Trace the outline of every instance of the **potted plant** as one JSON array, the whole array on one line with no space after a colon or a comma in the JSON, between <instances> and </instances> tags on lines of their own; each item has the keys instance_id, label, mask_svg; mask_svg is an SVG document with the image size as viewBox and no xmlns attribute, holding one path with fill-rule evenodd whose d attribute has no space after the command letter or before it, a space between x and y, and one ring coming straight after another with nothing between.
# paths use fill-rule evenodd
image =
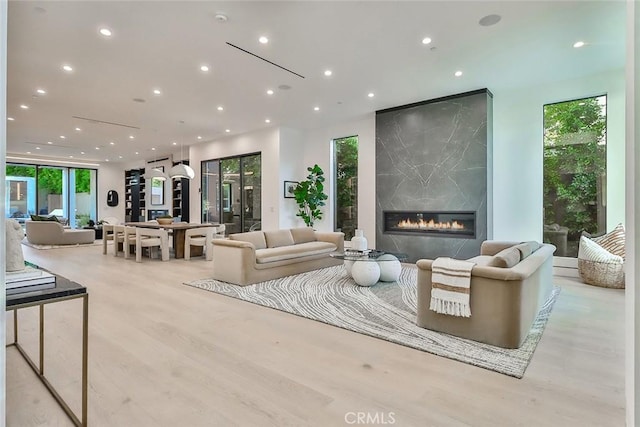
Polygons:
<instances>
[{"instance_id":1,"label":"potted plant","mask_svg":"<svg viewBox=\"0 0 640 427\"><path fill-rule=\"evenodd\" d=\"M316 164L312 167L308 167L307 170L309 173L306 180L299 182L293 191L294 196L300 210L295 215L302 218L307 226L313 227L315 221L322 219L322 212L319 208L325 205L325 201L328 197L324 192L324 183L325 179L323 170Z\"/></svg>"}]
</instances>

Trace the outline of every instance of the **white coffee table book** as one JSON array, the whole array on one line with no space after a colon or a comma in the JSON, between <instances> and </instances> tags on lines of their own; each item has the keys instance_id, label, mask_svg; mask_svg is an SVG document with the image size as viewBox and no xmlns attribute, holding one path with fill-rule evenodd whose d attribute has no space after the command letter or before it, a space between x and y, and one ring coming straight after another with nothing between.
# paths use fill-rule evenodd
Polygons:
<instances>
[{"instance_id":1,"label":"white coffee table book","mask_svg":"<svg viewBox=\"0 0 640 427\"><path fill-rule=\"evenodd\" d=\"M45 289L53 288L56 284L56 276L43 270L28 266L22 270L5 272L6 292L7 295L24 292L28 292Z\"/></svg>"}]
</instances>

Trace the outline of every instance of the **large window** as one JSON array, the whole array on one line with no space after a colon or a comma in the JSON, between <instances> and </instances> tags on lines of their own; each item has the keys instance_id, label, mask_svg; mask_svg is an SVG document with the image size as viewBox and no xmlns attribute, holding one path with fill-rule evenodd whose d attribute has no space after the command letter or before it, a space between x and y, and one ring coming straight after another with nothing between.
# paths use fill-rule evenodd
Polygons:
<instances>
[{"instance_id":1,"label":"large window","mask_svg":"<svg viewBox=\"0 0 640 427\"><path fill-rule=\"evenodd\" d=\"M54 215L68 221L71 227L79 228L88 224L89 219L97 220L97 202L96 191L97 171L93 169L79 169L62 167L8 164L6 168L6 187L5 216L23 222L33 214L46 215Z\"/></svg>"},{"instance_id":2,"label":"large window","mask_svg":"<svg viewBox=\"0 0 640 427\"><path fill-rule=\"evenodd\" d=\"M593 234L605 232L606 226L606 96L599 96L546 105L544 108L544 240L557 246L556 256L577 257L580 236L583 231Z\"/></svg>"},{"instance_id":3,"label":"large window","mask_svg":"<svg viewBox=\"0 0 640 427\"><path fill-rule=\"evenodd\" d=\"M227 234L260 229L261 225L261 154L252 154L250 155L211 160L202 163L202 222L225 223Z\"/></svg>"},{"instance_id":4,"label":"large window","mask_svg":"<svg viewBox=\"0 0 640 427\"><path fill-rule=\"evenodd\" d=\"M357 193L358 187L357 183L358 169L358 136L352 136L333 140L333 144L335 177L334 178L335 187L334 216L335 220L334 229L345 233L345 239L350 240L355 234L355 230L358 226L357 217Z\"/></svg>"}]
</instances>

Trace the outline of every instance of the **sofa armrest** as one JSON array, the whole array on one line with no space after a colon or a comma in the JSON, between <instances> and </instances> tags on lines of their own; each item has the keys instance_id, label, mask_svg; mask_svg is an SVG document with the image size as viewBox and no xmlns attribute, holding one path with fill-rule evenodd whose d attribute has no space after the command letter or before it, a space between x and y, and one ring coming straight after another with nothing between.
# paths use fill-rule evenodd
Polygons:
<instances>
[{"instance_id":1,"label":"sofa armrest","mask_svg":"<svg viewBox=\"0 0 640 427\"><path fill-rule=\"evenodd\" d=\"M220 280L245 286L248 282L248 273L254 269L256 264L256 253L255 246L249 242L224 239L213 239L214 278Z\"/></svg>"},{"instance_id":2,"label":"sofa armrest","mask_svg":"<svg viewBox=\"0 0 640 427\"><path fill-rule=\"evenodd\" d=\"M344 252L344 232L317 232L316 230L315 234L318 241L322 241L331 243L336 245L336 252Z\"/></svg>"},{"instance_id":3,"label":"sofa armrest","mask_svg":"<svg viewBox=\"0 0 640 427\"><path fill-rule=\"evenodd\" d=\"M506 268L476 265L472 268L471 273L472 277L481 277L485 278L505 281L518 280L522 280L527 277L522 271L518 271L511 268ZM430 283L433 260L427 259L421 259L416 262L416 265L421 272L428 272L428 279Z\"/></svg>"},{"instance_id":4,"label":"sofa armrest","mask_svg":"<svg viewBox=\"0 0 640 427\"><path fill-rule=\"evenodd\" d=\"M504 241L497 241L487 240L481 243L481 251L480 255L487 255L491 256L495 255L504 249L517 245L522 242Z\"/></svg>"}]
</instances>

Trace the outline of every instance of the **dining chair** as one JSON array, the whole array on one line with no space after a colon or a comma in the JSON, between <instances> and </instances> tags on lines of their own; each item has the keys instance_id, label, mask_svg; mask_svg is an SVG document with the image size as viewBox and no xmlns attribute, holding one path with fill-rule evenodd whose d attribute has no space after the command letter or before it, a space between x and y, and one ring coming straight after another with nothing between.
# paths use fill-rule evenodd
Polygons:
<instances>
[{"instance_id":1,"label":"dining chair","mask_svg":"<svg viewBox=\"0 0 640 427\"><path fill-rule=\"evenodd\" d=\"M103 237L102 241L103 247L103 254L107 254L107 245L108 241L114 241L114 225L106 223L102 225Z\"/></svg>"},{"instance_id":2,"label":"dining chair","mask_svg":"<svg viewBox=\"0 0 640 427\"><path fill-rule=\"evenodd\" d=\"M117 256L119 251L118 247L122 243L122 251L124 255L124 258L129 258L131 247L135 245L135 231L136 227L127 226L123 225L114 225L113 228L114 252L114 256Z\"/></svg>"},{"instance_id":3,"label":"dining chair","mask_svg":"<svg viewBox=\"0 0 640 427\"><path fill-rule=\"evenodd\" d=\"M162 229L148 229L150 228L135 227L135 234L136 256L136 262L141 262L142 258L142 248L148 248L159 247L161 251L161 257L162 261L169 261L169 240L167 231Z\"/></svg>"},{"instance_id":4,"label":"dining chair","mask_svg":"<svg viewBox=\"0 0 640 427\"><path fill-rule=\"evenodd\" d=\"M199 227L197 228L192 228L185 230L184 260L190 260L191 252L191 246L198 246L203 247L206 261L211 261L213 258L213 239L216 231L216 227Z\"/></svg>"},{"instance_id":5,"label":"dining chair","mask_svg":"<svg viewBox=\"0 0 640 427\"><path fill-rule=\"evenodd\" d=\"M226 228L225 224L221 224L215 227L216 231L214 235L214 238L218 239L223 238L225 238Z\"/></svg>"}]
</instances>

